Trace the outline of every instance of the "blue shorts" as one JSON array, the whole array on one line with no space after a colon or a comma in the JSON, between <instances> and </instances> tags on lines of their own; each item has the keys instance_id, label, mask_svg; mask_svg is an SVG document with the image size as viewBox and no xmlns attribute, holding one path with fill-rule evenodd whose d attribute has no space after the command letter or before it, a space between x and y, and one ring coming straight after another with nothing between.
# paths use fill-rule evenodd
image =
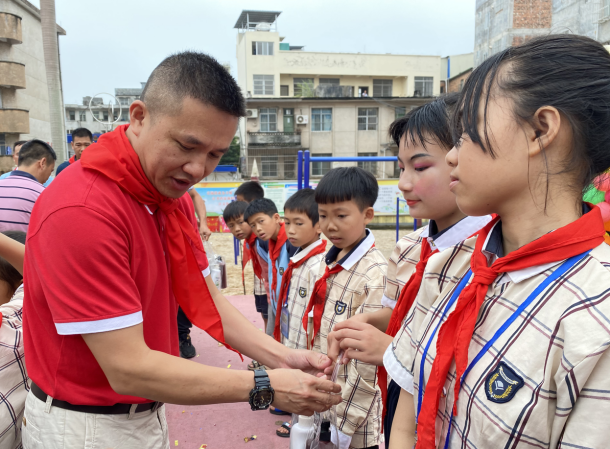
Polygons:
<instances>
[{"instance_id":1,"label":"blue shorts","mask_svg":"<svg viewBox=\"0 0 610 449\"><path fill-rule=\"evenodd\" d=\"M267 295L254 295L255 297L255 303L257 312L261 313L264 319L268 319L268 306Z\"/></svg>"}]
</instances>

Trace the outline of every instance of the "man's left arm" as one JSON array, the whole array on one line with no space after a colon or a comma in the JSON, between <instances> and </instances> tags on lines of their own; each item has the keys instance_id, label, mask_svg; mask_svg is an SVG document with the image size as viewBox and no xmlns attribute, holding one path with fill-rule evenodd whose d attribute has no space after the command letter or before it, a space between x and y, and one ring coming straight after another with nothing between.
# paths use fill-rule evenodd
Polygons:
<instances>
[{"instance_id":1,"label":"man's left arm","mask_svg":"<svg viewBox=\"0 0 610 449\"><path fill-rule=\"evenodd\" d=\"M188 192L192 200L195 211L199 219L199 223L198 232L200 233L202 240L207 241L211 235L211 231L209 229L207 225L207 212L205 202L195 188L191 188Z\"/></svg>"}]
</instances>

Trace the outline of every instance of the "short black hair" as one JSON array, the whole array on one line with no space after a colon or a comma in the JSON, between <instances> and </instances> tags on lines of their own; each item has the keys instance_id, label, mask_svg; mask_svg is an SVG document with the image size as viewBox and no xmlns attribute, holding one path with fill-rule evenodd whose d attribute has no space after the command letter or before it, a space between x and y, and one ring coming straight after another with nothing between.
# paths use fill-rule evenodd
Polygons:
<instances>
[{"instance_id":1,"label":"short black hair","mask_svg":"<svg viewBox=\"0 0 610 449\"><path fill-rule=\"evenodd\" d=\"M9 284L12 291L11 294L18 288L24 277L7 261L4 258L0 257L0 280L4 281ZM21 231L4 231L2 234L20 243L25 245L26 239L26 233Z\"/></svg>"},{"instance_id":2,"label":"short black hair","mask_svg":"<svg viewBox=\"0 0 610 449\"><path fill-rule=\"evenodd\" d=\"M377 200L379 187L376 179L371 173L358 167L340 167L330 170L327 174L323 176L315 190L315 200L317 204L328 204L346 201L354 201L362 212L366 207L372 207Z\"/></svg>"},{"instance_id":3,"label":"short black hair","mask_svg":"<svg viewBox=\"0 0 610 449\"><path fill-rule=\"evenodd\" d=\"M17 148L16 147L24 145L27 141L25 140L21 140L19 141L18 141L14 143L13 148Z\"/></svg>"},{"instance_id":4,"label":"short black hair","mask_svg":"<svg viewBox=\"0 0 610 449\"><path fill-rule=\"evenodd\" d=\"M262 198L254 200L250 203L244 212L244 220L248 221L251 217L259 213L263 213L271 217L279 212L278 211L277 207L273 201L267 198Z\"/></svg>"},{"instance_id":5,"label":"short black hair","mask_svg":"<svg viewBox=\"0 0 610 449\"><path fill-rule=\"evenodd\" d=\"M19 153L18 166L28 166L44 158L55 160L57 159L56 154L52 147L45 142L35 139L26 142L22 147Z\"/></svg>"},{"instance_id":6,"label":"short black hair","mask_svg":"<svg viewBox=\"0 0 610 449\"><path fill-rule=\"evenodd\" d=\"M264 198L264 190L262 186L258 182L252 181L242 183L235 192L235 196L239 195L243 197L245 201L249 203L257 199Z\"/></svg>"},{"instance_id":7,"label":"short black hair","mask_svg":"<svg viewBox=\"0 0 610 449\"><path fill-rule=\"evenodd\" d=\"M223 212L223 218L226 224L227 223L232 220L236 220L243 216L245 211L248 207L248 203L243 201L233 201L227 205Z\"/></svg>"},{"instance_id":8,"label":"short black hair","mask_svg":"<svg viewBox=\"0 0 610 449\"><path fill-rule=\"evenodd\" d=\"M289 197L284 206L284 211L293 211L306 214L311 221L314 226L319 220L318 206L315 200L315 191L310 188L303 188Z\"/></svg>"},{"instance_id":9,"label":"short black hair","mask_svg":"<svg viewBox=\"0 0 610 449\"><path fill-rule=\"evenodd\" d=\"M89 137L92 143L93 141L93 136L90 130L86 129L88 128L81 127L74 130L71 134L73 141L75 137Z\"/></svg>"},{"instance_id":10,"label":"short black hair","mask_svg":"<svg viewBox=\"0 0 610 449\"><path fill-rule=\"evenodd\" d=\"M427 144L437 144L447 150L450 150L453 146L453 138L450 123L450 114L457 103L459 97L459 93L450 93L409 111L405 116L396 120L390 125L389 134L398 147L401 139L405 135L408 142L413 145L420 145L425 149Z\"/></svg>"},{"instance_id":11,"label":"short black hair","mask_svg":"<svg viewBox=\"0 0 610 449\"><path fill-rule=\"evenodd\" d=\"M236 117L244 117L246 112L244 99L240 89L235 80L225 68L215 59L207 54L191 51L186 51L171 55L161 62L152 72L141 94L141 100L145 103L151 114L162 113L173 115L179 113L184 98L189 97L211 106Z\"/></svg>"}]
</instances>

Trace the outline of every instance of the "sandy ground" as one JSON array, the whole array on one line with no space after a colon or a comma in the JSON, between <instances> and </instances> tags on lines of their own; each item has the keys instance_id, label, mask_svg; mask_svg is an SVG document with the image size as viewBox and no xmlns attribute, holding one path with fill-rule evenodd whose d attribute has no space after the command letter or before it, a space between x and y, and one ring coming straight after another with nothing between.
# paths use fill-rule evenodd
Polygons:
<instances>
[{"instance_id":1,"label":"sandy ground","mask_svg":"<svg viewBox=\"0 0 610 449\"><path fill-rule=\"evenodd\" d=\"M245 271L245 291L242 283L241 262L241 256L238 260L238 265L235 265L233 250L233 236L229 233L214 233L210 240L215 252L223 256L226 262L227 268L227 280L228 288L223 290L224 295L249 295L253 294L253 273L251 264L248 264ZM396 235L394 230L374 230L373 233L376 240L375 244L381 251L388 260L396 242ZM409 231L402 231L401 234Z\"/></svg>"}]
</instances>

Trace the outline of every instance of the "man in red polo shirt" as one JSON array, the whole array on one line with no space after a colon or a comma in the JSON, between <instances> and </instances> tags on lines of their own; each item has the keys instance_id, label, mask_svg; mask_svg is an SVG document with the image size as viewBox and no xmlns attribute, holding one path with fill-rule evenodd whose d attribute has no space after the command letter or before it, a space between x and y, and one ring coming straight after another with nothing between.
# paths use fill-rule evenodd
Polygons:
<instances>
[{"instance_id":1,"label":"man in red polo shirt","mask_svg":"<svg viewBox=\"0 0 610 449\"><path fill-rule=\"evenodd\" d=\"M105 135L42 194L33 211L28 234L24 272L25 295L24 326L26 364L33 383L27 399L23 423L23 442L26 449L43 447L140 448L169 448L163 402L189 405L249 401L253 410L267 409L271 403L281 409L303 414L324 410L341 401L338 384L313 376L331 364L329 358L306 351L289 350L258 330L226 300L212 284L189 198L184 196L189 187L213 171L230 144L244 110L244 100L233 78L212 57L187 51L167 58L152 72L140 100L130 106L130 124ZM251 372L213 368L179 358L176 318L178 303L192 322L215 338L276 370ZM80 267L75 277L73 266Z\"/></svg>"}]
</instances>

